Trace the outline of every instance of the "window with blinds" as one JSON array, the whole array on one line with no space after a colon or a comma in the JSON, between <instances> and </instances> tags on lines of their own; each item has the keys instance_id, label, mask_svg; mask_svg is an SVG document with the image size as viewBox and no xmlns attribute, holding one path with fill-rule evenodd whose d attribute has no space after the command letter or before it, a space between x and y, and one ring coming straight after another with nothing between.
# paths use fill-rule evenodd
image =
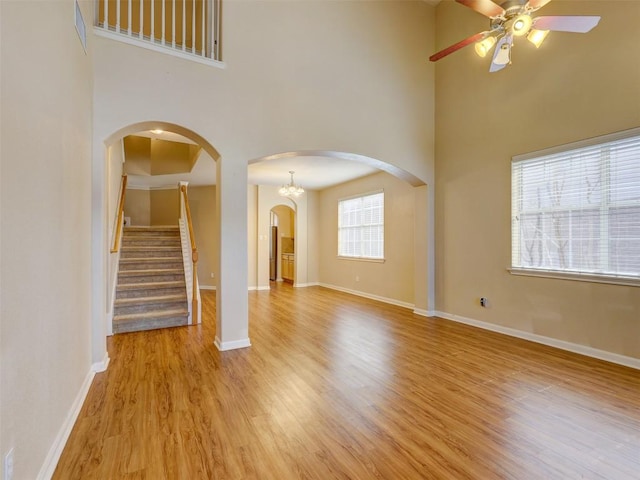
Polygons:
<instances>
[{"instance_id":1,"label":"window with blinds","mask_svg":"<svg viewBox=\"0 0 640 480\"><path fill-rule=\"evenodd\" d=\"M345 257L371 259L384 259L384 192L375 193L338 201L338 256Z\"/></svg>"},{"instance_id":2,"label":"window with blinds","mask_svg":"<svg viewBox=\"0 0 640 480\"><path fill-rule=\"evenodd\" d=\"M516 269L570 273L605 278L623 278L640 281L640 128L540 152L514 157L512 164L512 266Z\"/></svg>"}]
</instances>

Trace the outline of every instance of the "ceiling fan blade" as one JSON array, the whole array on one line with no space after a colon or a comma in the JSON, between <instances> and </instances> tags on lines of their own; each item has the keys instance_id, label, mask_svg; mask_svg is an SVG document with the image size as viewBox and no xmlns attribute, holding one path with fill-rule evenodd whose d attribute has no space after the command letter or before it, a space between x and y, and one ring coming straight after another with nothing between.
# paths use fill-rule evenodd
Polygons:
<instances>
[{"instance_id":1,"label":"ceiling fan blade","mask_svg":"<svg viewBox=\"0 0 640 480\"><path fill-rule=\"evenodd\" d=\"M429 57L430 61L434 62L468 45L483 39L488 32L480 32L446 48L436 53Z\"/></svg>"},{"instance_id":2,"label":"ceiling fan blade","mask_svg":"<svg viewBox=\"0 0 640 480\"><path fill-rule=\"evenodd\" d=\"M506 35L500 39L495 47L495 50L489 72L493 73L503 69L510 63L510 59L511 49L513 42L513 35Z\"/></svg>"},{"instance_id":3,"label":"ceiling fan blade","mask_svg":"<svg viewBox=\"0 0 640 480\"><path fill-rule=\"evenodd\" d=\"M534 19L533 25L536 30L545 30L580 33L587 33L599 23L601 17L597 16L541 16Z\"/></svg>"},{"instance_id":4,"label":"ceiling fan blade","mask_svg":"<svg viewBox=\"0 0 640 480\"><path fill-rule=\"evenodd\" d=\"M462 4L490 18L496 17L504 14L505 10L497 4L490 0L456 0L457 2Z\"/></svg>"},{"instance_id":5,"label":"ceiling fan blade","mask_svg":"<svg viewBox=\"0 0 640 480\"><path fill-rule=\"evenodd\" d=\"M529 0L528 4L531 9L536 10L540 9L541 8L551 1L552 0Z\"/></svg>"}]
</instances>

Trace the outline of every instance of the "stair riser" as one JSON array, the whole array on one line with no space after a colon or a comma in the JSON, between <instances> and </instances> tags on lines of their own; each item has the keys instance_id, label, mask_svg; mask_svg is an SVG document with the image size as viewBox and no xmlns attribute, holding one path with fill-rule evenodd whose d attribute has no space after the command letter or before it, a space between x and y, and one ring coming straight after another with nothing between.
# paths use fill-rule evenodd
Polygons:
<instances>
[{"instance_id":1,"label":"stair riser","mask_svg":"<svg viewBox=\"0 0 640 480\"><path fill-rule=\"evenodd\" d=\"M164 269L183 268L183 262L181 258L179 259L164 259L161 261L149 260L145 261L129 262L120 262L120 267L119 265L120 272L135 270L154 269Z\"/></svg>"},{"instance_id":2,"label":"stair riser","mask_svg":"<svg viewBox=\"0 0 640 480\"><path fill-rule=\"evenodd\" d=\"M131 251L131 250L122 249L120 255L120 259L135 258L159 257L174 258L182 258L182 252L180 248L175 248L171 250L154 250L150 248L143 248L145 249Z\"/></svg>"},{"instance_id":3,"label":"stair riser","mask_svg":"<svg viewBox=\"0 0 640 480\"><path fill-rule=\"evenodd\" d=\"M125 229L123 232L123 236L131 237L136 236L134 237L151 236L179 236L181 232L177 229L167 230L135 230Z\"/></svg>"},{"instance_id":4,"label":"stair riser","mask_svg":"<svg viewBox=\"0 0 640 480\"><path fill-rule=\"evenodd\" d=\"M152 296L169 295L175 295L177 294L186 295L186 286L181 287L163 288L147 288L135 290L118 290L116 294L116 299L129 298L135 298Z\"/></svg>"},{"instance_id":5,"label":"stair riser","mask_svg":"<svg viewBox=\"0 0 640 480\"><path fill-rule=\"evenodd\" d=\"M141 283L156 282L179 281L184 281L184 274L159 274L151 275L129 276L126 275L126 272L122 272L119 276L119 283Z\"/></svg>"},{"instance_id":6,"label":"stair riser","mask_svg":"<svg viewBox=\"0 0 640 480\"><path fill-rule=\"evenodd\" d=\"M166 246L181 247L180 238L160 238L156 239L134 238L123 238L122 243L123 247L132 246Z\"/></svg>"},{"instance_id":7,"label":"stair riser","mask_svg":"<svg viewBox=\"0 0 640 480\"><path fill-rule=\"evenodd\" d=\"M114 322L113 327L114 333L122 333L156 329L188 325L188 316L179 316L177 317L171 317L165 318L137 320L122 322Z\"/></svg>"},{"instance_id":8,"label":"stair riser","mask_svg":"<svg viewBox=\"0 0 640 480\"><path fill-rule=\"evenodd\" d=\"M114 316L135 314L147 312L151 310L168 310L187 309L188 307L186 301L174 301L172 302L145 303L122 306L116 306L114 309Z\"/></svg>"}]
</instances>

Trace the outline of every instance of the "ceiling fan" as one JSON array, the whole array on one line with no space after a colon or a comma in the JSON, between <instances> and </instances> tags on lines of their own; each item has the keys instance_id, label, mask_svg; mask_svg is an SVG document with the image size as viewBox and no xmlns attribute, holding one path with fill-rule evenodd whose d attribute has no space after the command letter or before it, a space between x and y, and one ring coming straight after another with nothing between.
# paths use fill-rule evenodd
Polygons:
<instances>
[{"instance_id":1,"label":"ceiling fan","mask_svg":"<svg viewBox=\"0 0 640 480\"><path fill-rule=\"evenodd\" d=\"M490 29L471 36L432 55L429 59L434 62L474 42L476 53L484 58L495 44L495 49L489 72L495 72L504 68L511 63L511 53L514 37L525 37L538 48L542 43L550 31L556 31L582 33L587 33L600 22L600 16L543 16L533 17L532 14L552 0L508 0L499 5L490 0L455 0L490 19Z\"/></svg>"}]
</instances>

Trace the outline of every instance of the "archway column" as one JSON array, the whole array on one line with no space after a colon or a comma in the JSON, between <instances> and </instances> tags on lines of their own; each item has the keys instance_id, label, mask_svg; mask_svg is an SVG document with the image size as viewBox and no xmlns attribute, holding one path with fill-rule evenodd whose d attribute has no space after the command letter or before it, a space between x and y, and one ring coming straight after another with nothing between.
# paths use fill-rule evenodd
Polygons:
<instances>
[{"instance_id":1,"label":"archway column","mask_svg":"<svg viewBox=\"0 0 640 480\"><path fill-rule=\"evenodd\" d=\"M225 158L216 161L216 212L218 220L219 267L216 294L216 327L215 346L222 351L251 346L248 331L248 311L247 214L247 162Z\"/></svg>"}]
</instances>

